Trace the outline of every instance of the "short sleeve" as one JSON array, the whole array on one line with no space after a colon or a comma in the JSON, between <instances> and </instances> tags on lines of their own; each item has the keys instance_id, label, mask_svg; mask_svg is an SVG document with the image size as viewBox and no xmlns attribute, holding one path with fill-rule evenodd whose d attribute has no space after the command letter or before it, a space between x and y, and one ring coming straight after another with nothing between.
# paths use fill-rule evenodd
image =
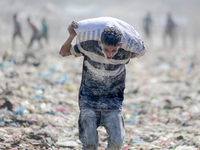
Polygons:
<instances>
[{"instance_id":1,"label":"short sleeve","mask_svg":"<svg viewBox=\"0 0 200 150\"><path fill-rule=\"evenodd\" d=\"M79 49L77 44L73 46L71 46L70 50L71 54L75 56L76 57L78 57L83 56L83 55Z\"/></svg>"}]
</instances>

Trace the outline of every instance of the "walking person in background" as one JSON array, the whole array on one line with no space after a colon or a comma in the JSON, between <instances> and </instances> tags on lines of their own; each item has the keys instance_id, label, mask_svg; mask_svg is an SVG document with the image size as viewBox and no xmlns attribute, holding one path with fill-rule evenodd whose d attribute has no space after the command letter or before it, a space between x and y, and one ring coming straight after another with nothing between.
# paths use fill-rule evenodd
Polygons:
<instances>
[{"instance_id":1,"label":"walking person in background","mask_svg":"<svg viewBox=\"0 0 200 150\"><path fill-rule=\"evenodd\" d=\"M43 18L41 22L42 26L41 37L42 40L44 38L47 44L49 39L48 34L48 25L45 18Z\"/></svg>"},{"instance_id":2,"label":"walking person in background","mask_svg":"<svg viewBox=\"0 0 200 150\"><path fill-rule=\"evenodd\" d=\"M28 45L28 49L30 49L34 41L37 40L39 44L40 48L42 48L41 39L41 34L39 30L36 26L37 25L34 25L31 21L29 16L27 19L28 24L32 31L32 35L30 39L30 41Z\"/></svg>"},{"instance_id":3,"label":"walking person in background","mask_svg":"<svg viewBox=\"0 0 200 150\"><path fill-rule=\"evenodd\" d=\"M151 14L149 11L145 14L147 15L143 18L143 23L142 21L143 25L144 36L145 34L144 38L146 45L147 49L149 48L147 47L152 47L153 46L153 42L152 29L152 19Z\"/></svg>"},{"instance_id":4,"label":"walking person in background","mask_svg":"<svg viewBox=\"0 0 200 150\"><path fill-rule=\"evenodd\" d=\"M17 19L17 14L16 12L13 16L14 27L14 31L12 37L12 46L13 50L15 46L15 42L16 36L17 38L18 36L25 45L25 42L21 32L21 26L18 20Z\"/></svg>"},{"instance_id":5,"label":"walking person in background","mask_svg":"<svg viewBox=\"0 0 200 150\"><path fill-rule=\"evenodd\" d=\"M148 11L144 19L143 20L143 25L145 36L149 39L151 37L152 23L151 13L149 12Z\"/></svg>"},{"instance_id":6,"label":"walking person in background","mask_svg":"<svg viewBox=\"0 0 200 150\"><path fill-rule=\"evenodd\" d=\"M95 40L91 40L85 41L75 45L71 44L73 40L77 34L74 29L79 27L76 22L72 22L68 29L69 35L68 39L66 41L62 46L60 50L60 55L64 56L68 56L73 55L76 57L83 56L84 58L81 86L79 92L79 105L80 109L79 122L79 138L83 145L83 150L98 150L98 133L97 128L100 126L104 126L109 136L108 139L108 144L106 150L121 150L123 145L123 140L125 135L125 131L124 122L121 110L122 110L122 103L124 98L125 80L126 73L125 66L131 58L134 58L145 53L137 54L126 50L122 48L122 33L117 29L113 27L106 27L101 34L101 38L97 41ZM134 44L142 45L139 49L145 52L145 48L141 40Z\"/></svg>"},{"instance_id":7,"label":"walking person in background","mask_svg":"<svg viewBox=\"0 0 200 150\"><path fill-rule=\"evenodd\" d=\"M165 28L164 33L164 44L165 48L169 43L170 47L170 48L174 48L175 42L176 28L176 24L173 19L171 13L168 13L167 15L167 19Z\"/></svg>"}]
</instances>

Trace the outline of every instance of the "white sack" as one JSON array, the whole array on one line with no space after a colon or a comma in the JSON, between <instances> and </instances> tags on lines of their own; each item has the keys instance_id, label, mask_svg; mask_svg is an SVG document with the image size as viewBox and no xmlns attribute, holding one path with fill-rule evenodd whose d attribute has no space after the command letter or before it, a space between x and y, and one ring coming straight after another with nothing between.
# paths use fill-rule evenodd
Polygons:
<instances>
[{"instance_id":1,"label":"white sack","mask_svg":"<svg viewBox=\"0 0 200 150\"><path fill-rule=\"evenodd\" d=\"M87 41L90 40L100 40L100 38L101 34L106 27L112 27L116 28L122 32L122 43L123 41L122 48L125 49L127 51L131 51L131 52L139 54L139 56L142 56L145 52L146 51L143 44L142 39L141 41L140 36L138 33L132 26L125 22L121 20L115 18L109 17L98 17L100 18L95 18L82 20L78 22L78 28L74 30L77 32L77 44L81 42Z\"/></svg>"}]
</instances>

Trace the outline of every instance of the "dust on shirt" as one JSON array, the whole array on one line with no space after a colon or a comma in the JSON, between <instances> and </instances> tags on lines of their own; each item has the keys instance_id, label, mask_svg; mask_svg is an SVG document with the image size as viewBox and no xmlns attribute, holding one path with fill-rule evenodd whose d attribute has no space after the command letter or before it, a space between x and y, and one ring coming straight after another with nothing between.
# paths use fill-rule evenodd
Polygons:
<instances>
[{"instance_id":1,"label":"dust on shirt","mask_svg":"<svg viewBox=\"0 0 200 150\"><path fill-rule=\"evenodd\" d=\"M131 52L125 50L121 48L119 49L117 54L111 59L106 58L97 41L89 40L91 41L86 41L79 44L74 45L70 50L72 54L76 57L82 56L84 57L83 62L82 79L79 91L79 103L80 109L87 108L103 111L102 110L108 111L113 110L121 110L122 104L124 97L125 81L126 71L125 66L129 61L131 57Z\"/></svg>"}]
</instances>

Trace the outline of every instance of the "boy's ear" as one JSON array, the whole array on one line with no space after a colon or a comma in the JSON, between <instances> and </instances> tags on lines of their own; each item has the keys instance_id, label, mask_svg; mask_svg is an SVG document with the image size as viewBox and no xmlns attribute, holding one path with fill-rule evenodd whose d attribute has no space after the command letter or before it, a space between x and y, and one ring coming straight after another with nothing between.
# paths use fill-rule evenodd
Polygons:
<instances>
[{"instance_id":1,"label":"boy's ear","mask_svg":"<svg viewBox=\"0 0 200 150\"><path fill-rule=\"evenodd\" d=\"M121 42L119 46L121 48L123 43Z\"/></svg>"}]
</instances>

